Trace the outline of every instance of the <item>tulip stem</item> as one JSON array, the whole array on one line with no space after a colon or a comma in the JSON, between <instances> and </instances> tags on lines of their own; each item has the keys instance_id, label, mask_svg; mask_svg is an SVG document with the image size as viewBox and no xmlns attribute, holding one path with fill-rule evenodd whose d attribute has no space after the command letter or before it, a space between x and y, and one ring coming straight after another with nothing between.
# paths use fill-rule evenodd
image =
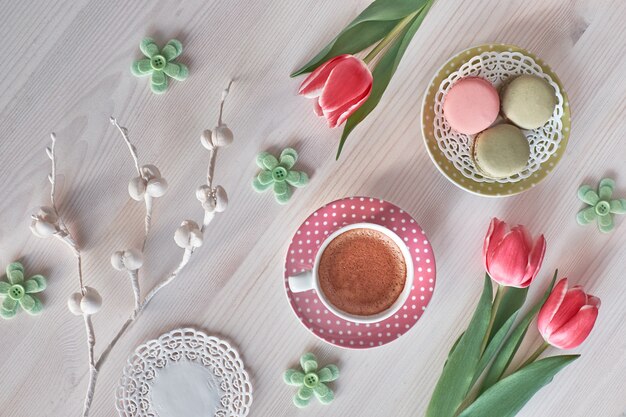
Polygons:
<instances>
[{"instance_id":1,"label":"tulip stem","mask_svg":"<svg viewBox=\"0 0 626 417\"><path fill-rule=\"evenodd\" d=\"M408 15L398 22L398 24L376 45L366 56L363 60L368 65L383 49L397 38L397 37L404 29L422 9L420 9Z\"/></svg>"},{"instance_id":2,"label":"tulip stem","mask_svg":"<svg viewBox=\"0 0 626 417\"><path fill-rule=\"evenodd\" d=\"M521 369L535 361L550 345L546 342L544 341L542 345L521 365L517 369Z\"/></svg>"},{"instance_id":3,"label":"tulip stem","mask_svg":"<svg viewBox=\"0 0 626 417\"><path fill-rule=\"evenodd\" d=\"M503 285L498 284L495 297L492 306L491 312L490 319L483 341L481 349L481 355L484 351L490 338L490 335L492 331L495 320L496 315L506 290L506 287L502 286Z\"/></svg>"}]
</instances>

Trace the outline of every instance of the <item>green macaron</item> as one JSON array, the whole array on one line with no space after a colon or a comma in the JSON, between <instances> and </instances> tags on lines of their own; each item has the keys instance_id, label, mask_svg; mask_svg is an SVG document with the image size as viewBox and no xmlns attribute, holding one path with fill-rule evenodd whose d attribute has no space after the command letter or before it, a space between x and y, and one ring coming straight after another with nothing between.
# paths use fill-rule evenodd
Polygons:
<instances>
[{"instance_id":1,"label":"green macaron","mask_svg":"<svg viewBox=\"0 0 626 417\"><path fill-rule=\"evenodd\" d=\"M535 129L544 125L551 117L554 111L556 104L556 96L554 88L544 79L533 75L522 75L509 82L503 89L501 95L501 104L502 112L506 118L519 127L525 129Z\"/></svg>"},{"instance_id":2,"label":"green macaron","mask_svg":"<svg viewBox=\"0 0 626 417\"><path fill-rule=\"evenodd\" d=\"M508 177L523 171L527 164L530 156L530 146L528 140L520 129L510 124L499 124L480 133L476 136L473 147L473 156L476 165L485 176L496 179Z\"/></svg>"}]
</instances>

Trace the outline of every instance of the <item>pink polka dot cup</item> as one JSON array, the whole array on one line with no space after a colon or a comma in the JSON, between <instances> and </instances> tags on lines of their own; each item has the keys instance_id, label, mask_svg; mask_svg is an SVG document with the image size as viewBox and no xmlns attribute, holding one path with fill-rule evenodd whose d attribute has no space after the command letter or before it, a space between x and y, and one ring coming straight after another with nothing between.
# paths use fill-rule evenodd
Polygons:
<instances>
[{"instance_id":1,"label":"pink polka dot cup","mask_svg":"<svg viewBox=\"0 0 626 417\"><path fill-rule=\"evenodd\" d=\"M318 249L312 269L293 276L288 276L288 284L292 293L299 293L311 290L315 290L324 306L335 315L345 320L357 323L374 323L382 321L397 313L403 306L406 302L411 292L413 283L414 273L412 258L407 247L401 238L397 234L385 227L378 224L370 223L355 223L340 228L326 238ZM365 316L351 314L341 310L332 304L328 299L321 288L318 271L321 257L327 246L338 236L352 229L367 229L379 232L390 238L397 246L402 254L406 269L404 288L394 303L388 309L376 314Z\"/></svg>"},{"instance_id":2,"label":"pink polka dot cup","mask_svg":"<svg viewBox=\"0 0 626 417\"><path fill-rule=\"evenodd\" d=\"M352 349L370 349L391 343L409 332L426 312L436 286L436 268L433 250L425 232L410 214L392 203L378 198L356 196L344 198L330 202L311 213L294 233L286 254L283 276L283 286L286 297L293 312L302 325L315 336L328 343L341 348ZM364 222L378 224L396 233L404 242L412 256L414 277L410 295L406 302L397 313L384 320L374 323L361 323L344 320L328 310L320 300L318 292L314 290L293 294L288 284L288 278L313 268L315 258L320 247L327 237L342 227L352 224Z\"/></svg>"}]
</instances>

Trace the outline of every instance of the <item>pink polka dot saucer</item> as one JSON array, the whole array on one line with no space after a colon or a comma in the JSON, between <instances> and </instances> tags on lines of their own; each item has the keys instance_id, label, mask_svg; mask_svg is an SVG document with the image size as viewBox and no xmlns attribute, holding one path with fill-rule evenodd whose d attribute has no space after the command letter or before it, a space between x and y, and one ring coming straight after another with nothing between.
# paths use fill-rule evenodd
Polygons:
<instances>
[{"instance_id":1,"label":"pink polka dot saucer","mask_svg":"<svg viewBox=\"0 0 626 417\"><path fill-rule=\"evenodd\" d=\"M384 345L398 338L410 330L421 317L433 294L436 278L434 255L430 244L424 232L412 217L396 206L386 201L367 197L349 197L332 202L320 208L309 216L296 232L290 244L285 262L284 283L286 294L293 311L305 327L322 340L339 347L351 349L364 349ZM295 294L290 291L288 284L288 276L306 271L311 269L318 249L327 236L343 226L362 222L367 222L382 225L393 231L404 241L412 256L415 274L411 292L406 302L396 314L380 322L369 324L356 323L339 318L324 307L315 290Z\"/></svg>"}]
</instances>

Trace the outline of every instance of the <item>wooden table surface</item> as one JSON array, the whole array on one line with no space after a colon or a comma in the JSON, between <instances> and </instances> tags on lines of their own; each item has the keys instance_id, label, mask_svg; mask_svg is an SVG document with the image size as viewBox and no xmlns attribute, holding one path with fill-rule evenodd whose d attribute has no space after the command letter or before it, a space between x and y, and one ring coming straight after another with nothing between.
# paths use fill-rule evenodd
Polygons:
<instances>
[{"instance_id":1,"label":"wooden table surface","mask_svg":"<svg viewBox=\"0 0 626 417\"><path fill-rule=\"evenodd\" d=\"M231 340L239 349L255 384L251 416L420 416L424 411L450 346L468 321L482 287L481 247L491 216L527 225L533 233L544 232L548 243L543 269L529 297L536 300L555 268L602 299L599 320L589 339L577 350L583 357L562 372L521 411L519 416L626 416L626 217L616 218L617 228L609 236L576 224L575 215L582 206L576 195L578 186L609 176L617 181L616 194L626 197L626 57L626 1L575 1L438 0L412 42L378 109L352 134L339 163L334 158L340 130L330 130L313 114L311 102L296 95L300 80L289 79L289 73L304 63L365 7L369 0L107 1L81 0L46 2L4 0L0 14L0 31L4 52L0 102L0 259L3 265L20 258L29 272L46 274L50 285L42 296L46 311L37 319L24 314L0 323L0 415L17 416L79 416L87 380L87 354L82 320L68 312L65 299L77 289L75 260L58 241L34 238L27 227L32 209L47 202L49 162L44 152L50 131L58 132L59 205L84 251L85 283L98 289L106 301L94 319L98 353L129 315L133 301L127 276L110 268L112 251L141 244L143 207L127 196L127 181L135 174L129 153L108 119L113 114L128 128L143 161L157 164L171 185L167 195L156 202L153 235L147 246L143 289L147 289L177 264L181 252L171 238L181 219L202 217L193 191L204 179L207 155L198 142L201 130L214 127L219 96L230 77L236 78L224 117L235 133L235 143L219 154L216 178L229 192L231 205L209 228L205 242L181 277L159 295L112 352L101 372L91 416L115 416L114 393L127 357L141 343L179 326L192 326ZM383 347L361 351L342 350L319 341L298 322L285 299L282 277L283 265L290 237L309 213L325 203L352 194L389 199L413 215L431 239L437 261L437 284L433 300L416 326L401 339ZM542 184L516 197L491 199L468 194L447 181L432 164L423 145L419 117L422 94L435 71L453 54L470 46L490 42L514 43L543 58L561 78L571 101L573 123L569 145L560 164ZM276 204L270 194L257 195L249 184L256 172L255 155L262 150L277 151L291 144L301 153L300 165L313 179L286 207ZM186 47L181 60L190 67L190 79L174 83L163 97L151 94L147 80L132 77L129 64L140 56L139 41L148 34L161 43L176 36ZM315 404L300 412L290 403L294 390L283 384L281 374L309 349L324 362L338 363L343 375L334 385L337 396L332 406ZM540 337L533 327L522 350L528 352L539 344Z\"/></svg>"}]
</instances>

